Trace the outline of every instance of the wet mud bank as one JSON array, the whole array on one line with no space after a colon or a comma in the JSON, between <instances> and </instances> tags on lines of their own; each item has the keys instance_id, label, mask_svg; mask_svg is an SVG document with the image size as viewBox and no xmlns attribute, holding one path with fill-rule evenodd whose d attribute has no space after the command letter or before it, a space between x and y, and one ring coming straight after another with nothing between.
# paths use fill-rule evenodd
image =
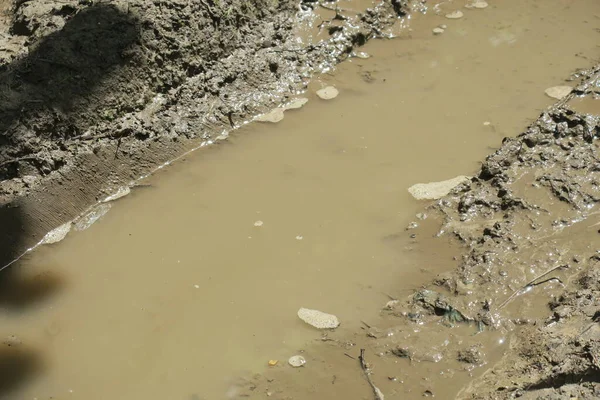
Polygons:
<instances>
[{"instance_id":1,"label":"wet mud bank","mask_svg":"<svg viewBox=\"0 0 600 400\"><path fill-rule=\"evenodd\" d=\"M255 376L239 384L245 396L258 399L265 394L280 399L328 398L341 395L366 399L435 397L445 399L535 399L600 398L600 215L598 211L600 176L599 140L600 132L600 66L575 73L570 79L571 93L545 111L519 136L504 139L501 147L487 158L476 175L451 190L449 194L429 205L406 229L422 249L443 249L442 254L448 265L439 269L434 279L409 292L388 293L390 300L352 336L329 330L302 352L308 361L304 371L274 370ZM419 264L428 269L434 260L440 261L440 254L422 257Z\"/></svg>"},{"instance_id":2,"label":"wet mud bank","mask_svg":"<svg viewBox=\"0 0 600 400\"><path fill-rule=\"evenodd\" d=\"M1 260L3 264L39 240L43 234L72 219L119 187L131 185L132 181L191 149L212 143L226 132L242 125L257 115L282 104L304 89L313 74L324 71L351 55L354 48L379 35L408 10L403 1L388 1L345 15L324 5L333 16L320 26L327 38L317 43L297 43L295 34L301 20L320 5L316 2L254 0L249 2L125 1L95 2L45 0L41 2L4 2L2 49L0 56L0 76L5 85L0 95L0 216L3 226Z\"/></svg>"},{"instance_id":3,"label":"wet mud bank","mask_svg":"<svg viewBox=\"0 0 600 400\"><path fill-rule=\"evenodd\" d=\"M502 148L487 158L476 178L456 189L454 194L435 205L447 218L443 230L456 236L468 249L454 274L439 278L436 285L451 294L480 326L515 332L507 352L500 362L460 392L459 398L496 399L525 398L537 399L580 398L600 398L600 282L599 249L600 219L598 215L600 172L598 141L600 134L600 111L599 107L600 65L575 75L575 81L583 80L568 96L546 112L520 136L504 141ZM590 104L592 113L577 112L581 103Z\"/></svg>"}]
</instances>

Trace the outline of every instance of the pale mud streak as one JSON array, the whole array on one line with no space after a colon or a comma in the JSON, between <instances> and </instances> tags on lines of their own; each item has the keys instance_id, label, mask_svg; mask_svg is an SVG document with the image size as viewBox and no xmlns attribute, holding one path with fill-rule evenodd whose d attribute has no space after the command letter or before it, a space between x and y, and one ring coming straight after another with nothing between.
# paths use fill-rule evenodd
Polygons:
<instances>
[{"instance_id":1,"label":"pale mud streak","mask_svg":"<svg viewBox=\"0 0 600 400\"><path fill-rule=\"evenodd\" d=\"M279 399L371 399L373 394L358 361L359 348L365 348L373 382L388 399L413 399L431 393L439 399L454 398L461 388L499 359L507 349L508 331L488 329L476 336L478 315L460 297L455 305L473 324L440 323L441 317L411 307L447 314L449 304L422 291L418 305L406 303L420 287L459 266L461 249L449 235L434 238L441 224L435 210L425 210L406 190L415 183L440 181L460 175L476 176L480 161L507 136L514 136L552 102L543 90L561 84L576 68L589 65L579 55L599 57L593 15L600 15L600 2L589 0L574 3L561 0L491 2L487 9L464 9L464 18L450 21L443 16L466 2L443 3L437 13L413 16L409 28L394 29L397 39L370 42L360 49L373 57L354 58L312 82L304 96L310 100L300 110L289 110L278 124L248 124L214 146L190 154L143 181L153 186L117 200L105 216L86 230L71 232L62 242L39 248L16 263L10 280L21 285L19 303L4 295L6 312L0 315L0 335L16 335L20 339L19 368L0 396L9 399L81 398L86 399L220 399L224 398ZM297 318L300 306L336 315L342 325L326 336ZM475 238L483 227L475 214L469 226L458 224L457 236ZM325 102L314 93L326 86L335 86L340 95ZM47 195L78 213L76 198ZM285 361L301 354L307 363L295 370ZM389 295L400 300L379 315ZM448 25L442 35L432 35L433 26ZM541 259L532 273L542 272L547 260ZM559 203L552 209L561 214L570 208ZM516 274L514 285L525 284L526 277ZM570 49L556 61L556 48ZM417 324L402 317L406 307ZM469 282L453 289L469 293ZM501 301L510 295L509 287L502 287ZM543 310L532 304L531 319ZM521 303L513 302L505 307L506 313ZM128 174L126 165L114 175ZM556 281L548 287L557 294Z\"/></svg>"}]
</instances>

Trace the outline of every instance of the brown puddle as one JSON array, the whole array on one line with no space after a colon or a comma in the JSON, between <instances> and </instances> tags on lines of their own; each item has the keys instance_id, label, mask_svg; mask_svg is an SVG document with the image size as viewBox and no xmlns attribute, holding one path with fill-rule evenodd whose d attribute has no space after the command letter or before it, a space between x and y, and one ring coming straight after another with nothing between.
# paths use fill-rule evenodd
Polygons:
<instances>
[{"instance_id":1,"label":"brown puddle","mask_svg":"<svg viewBox=\"0 0 600 400\"><path fill-rule=\"evenodd\" d=\"M18 270L4 277L4 283L21 289L4 295L0 334L19 338L10 344L27 350L10 355L20 367L12 380L0 386L0 397L10 399L218 399L237 396L238 377L265 371L268 360L280 360L275 368L283 371L288 357L306 349L307 366L280 378L291 392L277 394L297 398L370 398L371 394L356 361L338 352L328 353L327 343L306 344L321 336L295 316L301 306L336 314L342 322L334 340L364 341L361 328L381 322L375 317L389 297L408 296L438 273L455 267L458 249L412 235L404 229L426 205L411 198L406 189L417 182L438 181L477 171L478 164L504 136L516 134L553 101L544 95L544 89L561 83L574 70L589 63L578 55L598 57L596 28L600 7L596 0L573 2L562 0L529 1L505 0L482 10L466 10L463 19L453 20L431 14L413 17L410 31L400 31L398 39L373 41L360 50L372 55L370 59L355 58L311 84L305 108L288 112L280 124L251 124L232 134L227 141L195 153L144 181L152 187L138 190L115 203L109 213L86 231L74 232L59 244L41 247L17 264ZM469 372L443 371L435 362L399 360L389 362L378 378L391 377L385 385L387 398L420 398L430 387L438 398L452 398L469 379ZM445 330L427 333L428 340L441 346L455 345L474 332L472 327L457 328L444 340ZM337 87L341 95L327 102L316 97L314 91L329 84ZM395 333L405 340L420 340L419 332ZM465 3L452 2L441 5L442 15ZM262 399L270 389L260 385L252 395ZM434 37L432 28L445 23L446 32ZM367 350L371 359L379 349L375 344ZM349 346L348 355L357 357L357 348ZM503 339L490 333L490 343ZM435 221L431 221L430 236L435 232ZM334 382L326 387L312 382Z\"/></svg>"},{"instance_id":2,"label":"brown puddle","mask_svg":"<svg viewBox=\"0 0 600 400\"><path fill-rule=\"evenodd\" d=\"M579 113L595 115L600 115L600 100L593 97L589 97L577 97L573 99L568 103L568 107L574 111Z\"/></svg>"}]
</instances>

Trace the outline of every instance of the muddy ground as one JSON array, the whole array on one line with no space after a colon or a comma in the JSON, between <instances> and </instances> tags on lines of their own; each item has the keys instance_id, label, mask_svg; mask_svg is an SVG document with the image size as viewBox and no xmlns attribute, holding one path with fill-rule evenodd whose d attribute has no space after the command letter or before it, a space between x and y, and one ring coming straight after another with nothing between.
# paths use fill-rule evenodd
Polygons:
<instances>
[{"instance_id":1,"label":"muddy ground","mask_svg":"<svg viewBox=\"0 0 600 400\"><path fill-rule=\"evenodd\" d=\"M126 184L192 147L209 142L222 133L283 102L304 88L311 76L351 55L354 48L372 37L384 35L385 28L408 10L403 3L384 3L360 15L338 15L327 29L332 39L323 44L298 47L293 34L299 9L312 9L316 3L258 0L248 2L128 1L103 2L46 0L5 4L0 71L4 84L0 94L0 205L2 265L41 237L45 232L75 217L115 188ZM367 325L359 339L380 350L381 359L397 358L414 362L458 363L468 370L482 371L458 393L458 398L496 399L523 398L600 398L600 280L598 240L600 217L594 207L600 199L599 117L576 112L573 103L600 95L600 67L578 72L572 79L579 85L575 92L545 113L520 136L505 140L501 148L485 160L479 174L428 209L428 224L442 224L437 239L451 237L462 245L462 256L456 259L456 269L411 294L408 299L392 294L393 300L385 306L381 316L390 326L386 330ZM246 395L264 398L264 384L272 398L291 398L288 392L267 374L249 383ZM488 356L491 340L501 336L510 338L509 348L496 364ZM429 333L428 340L397 342L396 338L416 327ZM324 336L323 340L341 354L355 348L347 340ZM372 374L383 393L389 394L393 376L384 377ZM442 345L449 332L461 337L460 346L449 350ZM445 398L436 385L418 394ZM335 374L329 389L313 388L317 393L338 392ZM416 220L409 230L421 235L424 223ZM378 358L368 368L377 371Z\"/></svg>"},{"instance_id":2,"label":"muddy ground","mask_svg":"<svg viewBox=\"0 0 600 400\"><path fill-rule=\"evenodd\" d=\"M368 10L332 19L321 26L330 38L322 43L298 45L294 32L303 16L319 5L312 1L301 3L286 0L218 1L81 1L45 0L2 2L4 31L0 40L0 78L4 84L0 96L0 215L5 230L1 234L0 264L4 264L38 241L44 233L72 219L119 187L131 185L133 180L195 147L210 143L223 133L282 103L305 88L311 76L350 56L354 48L379 34L406 12L403 2L383 2Z\"/></svg>"},{"instance_id":3,"label":"muddy ground","mask_svg":"<svg viewBox=\"0 0 600 400\"><path fill-rule=\"evenodd\" d=\"M576 90L545 112L521 134L514 138L506 138L500 148L486 159L477 175L428 207L405 230L426 248L448 247L448 239L460 248L454 257L456 267L411 292L389 293L391 300L382 307L381 314L363 322L363 330L350 337L327 332L303 353L309 363L305 372L273 370L243 382L240 393L251 398L301 399L342 397L367 399L435 397L445 399L600 399L600 251L599 247L600 219L596 206L600 198L600 162L598 144L600 133L600 66L575 73L570 79ZM360 348L366 349L367 366L363 375L358 358ZM596 112L592 114L577 112L583 106Z\"/></svg>"}]
</instances>

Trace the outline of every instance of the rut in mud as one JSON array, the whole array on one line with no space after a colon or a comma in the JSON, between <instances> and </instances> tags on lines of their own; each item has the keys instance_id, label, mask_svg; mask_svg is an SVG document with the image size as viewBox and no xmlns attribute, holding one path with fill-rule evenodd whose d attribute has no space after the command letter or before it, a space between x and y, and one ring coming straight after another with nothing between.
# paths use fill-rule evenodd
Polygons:
<instances>
[{"instance_id":1,"label":"rut in mud","mask_svg":"<svg viewBox=\"0 0 600 400\"><path fill-rule=\"evenodd\" d=\"M258 114L283 103L295 93L304 89L310 77L349 57L355 47L378 35L406 12L403 2L382 2L349 18L328 31L330 39L314 44L299 44L293 31L298 21L297 15L317 7L317 3L261 0L247 2L129 1L93 2L45 0L41 2L15 2L11 20L4 35L0 75L5 85L0 95L0 205L0 215L9 232L1 237L3 244L0 255L3 265L40 240L43 234L83 213L91 204L192 148L211 143L225 130L239 127ZM60 201L64 193L76 193L68 203Z\"/></svg>"},{"instance_id":2,"label":"rut in mud","mask_svg":"<svg viewBox=\"0 0 600 400\"><path fill-rule=\"evenodd\" d=\"M540 20L539 2L470 2L411 3L414 12L431 10L421 18L399 18L409 10L402 2L381 3L357 13L352 2L323 3L319 34L328 40L311 44L298 40L291 17L298 11L294 3L261 1L240 3L169 1L100 3L50 0L39 2L17 2L4 50L2 76L10 83L0 98L5 125L0 148L2 180L2 259L33 243L46 231L80 214L92 202L107 199L68 227L73 231L61 242L39 248L3 271L0 294L4 360L14 366L0 378L0 395L12 398L232 398L465 398L596 398L599 394L598 256L596 242L600 221L594 208L600 197L598 68L580 71L564 84L578 87L559 104L547 110L518 137L505 139L471 179L425 210L405 190L418 181L476 171L475 164L504 136L513 134L550 101L542 93L596 50L587 18L595 4L587 0L579 9L556 0ZM302 106L276 125L251 124L232 134L228 129L289 100L308 87ZM343 323L338 329L320 335L295 317L298 308L308 306L335 312ZM186 158L130 187L132 180L195 146L212 143L218 136L220 145ZM326 102L312 93L325 86L336 86L340 96ZM558 63L548 61L560 45L573 50ZM373 37L397 36L395 41L370 42L360 53L355 49ZM295 370L285 362L290 356L307 361ZM300 16L319 6L313 2L302 2ZM335 72L309 79L347 58ZM118 186L123 199L105 197Z\"/></svg>"}]
</instances>

